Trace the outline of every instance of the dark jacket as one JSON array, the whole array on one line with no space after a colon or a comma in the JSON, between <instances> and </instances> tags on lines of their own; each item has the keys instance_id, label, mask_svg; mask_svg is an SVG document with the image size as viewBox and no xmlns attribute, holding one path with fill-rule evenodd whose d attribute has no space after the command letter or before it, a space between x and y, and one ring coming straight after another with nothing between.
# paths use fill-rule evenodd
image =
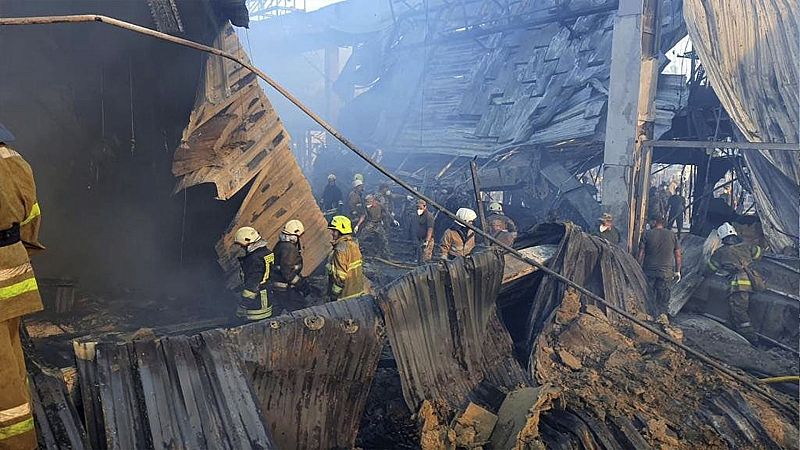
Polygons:
<instances>
[{"instance_id":1,"label":"dark jacket","mask_svg":"<svg viewBox=\"0 0 800 450\"><path fill-rule=\"evenodd\" d=\"M297 285L302 281L301 273L303 266L302 251L299 243L287 241L279 241L275 246L274 252L275 256L275 263L272 268L272 273L271 278L273 286L277 288L284 288Z\"/></svg>"},{"instance_id":2,"label":"dark jacket","mask_svg":"<svg viewBox=\"0 0 800 450\"><path fill-rule=\"evenodd\" d=\"M273 253L268 247L266 241L261 240L249 245L245 256L239 258L240 263L243 275L243 289L250 292L255 293L266 288L266 284L270 277L270 270L275 258Z\"/></svg>"},{"instance_id":3,"label":"dark jacket","mask_svg":"<svg viewBox=\"0 0 800 450\"><path fill-rule=\"evenodd\" d=\"M603 238L610 243L616 245L620 243L621 239L620 233L614 226L604 231L597 230L596 235Z\"/></svg>"},{"instance_id":4,"label":"dark jacket","mask_svg":"<svg viewBox=\"0 0 800 450\"><path fill-rule=\"evenodd\" d=\"M327 184L322 194L322 204L323 210L327 210L334 209L338 208L339 203L343 201L343 194L340 188L335 184Z\"/></svg>"},{"instance_id":5,"label":"dark jacket","mask_svg":"<svg viewBox=\"0 0 800 450\"><path fill-rule=\"evenodd\" d=\"M728 273L729 281L729 292L748 292L754 290L753 281L751 275L757 276L760 275L751 268L754 261L760 259L762 255L762 250L759 246L741 242L741 243L730 245L724 245L715 251L712 255L708 264L709 268L715 272L722 270Z\"/></svg>"}]
</instances>

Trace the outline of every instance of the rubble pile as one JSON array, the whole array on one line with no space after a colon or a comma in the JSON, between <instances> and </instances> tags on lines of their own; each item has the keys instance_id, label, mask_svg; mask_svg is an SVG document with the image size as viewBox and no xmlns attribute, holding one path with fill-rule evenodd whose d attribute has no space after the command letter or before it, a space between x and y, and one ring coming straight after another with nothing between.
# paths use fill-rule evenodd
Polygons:
<instances>
[{"instance_id":1,"label":"rubble pile","mask_svg":"<svg viewBox=\"0 0 800 450\"><path fill-rule=\"evenodd\" d=\"M656 335L638 326L612 322L598 308L591 306L581 309L578 295L568 292L565 296L554 321L540 334L533 353L532 368L537 382L555 384L561 388L562 411L578 415L591 431L591 435L582 437L569 430L555 428L549 431L548 442L555 439L577 443L586 440L607 448L787 448L797 443L798 435L794 417L779 410L743 385L733 381L689 358L681 351L658 342ZM663 330L674 336L681 336L681 330L663 323ZM554 413L544 421L550 425L558 422L559 413Z\"/></svg>"}]
</instances>

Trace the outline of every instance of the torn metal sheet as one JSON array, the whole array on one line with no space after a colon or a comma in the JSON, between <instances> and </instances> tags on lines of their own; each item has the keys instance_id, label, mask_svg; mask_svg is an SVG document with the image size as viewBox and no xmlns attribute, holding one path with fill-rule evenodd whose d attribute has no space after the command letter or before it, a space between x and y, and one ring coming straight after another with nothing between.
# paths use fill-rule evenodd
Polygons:
<instances>
[{"instance_id":1,"label":"torn metal sheet","mask_svg":"<svg viewBox=\"0 0 800 450\"><path fill-rule=\"evenodd\" d=\"M67 448L77 450L87 450L92 448L89 442L83 423L67 390L62 373L55 369L48 367L32 357L32 349L26 348L26 364L30 377L34 419L37 431L39 448L43 450L58 450Z\"/></svg>"},{"instance_id":2,"label":"torn metal sheet","mask_svg":"<svg viewBox=\"0 0 800 450\"><path fill-rule=\"evenodd\" d=\"M225 200L231 197L265 168L267 155L275 151L289 148L289 136L276 112L259 84L256 75L236 63L221 57L211 55L206 59L203 82L198 92L197 101L174 157L172 171L179 179L176 192L194 185L211 182L216 185L218 198ZM235 55L245 61L249 59L232 27L228 25L222 28L215 42L215 47Z\"/></svg>"},{"instance_id":3,"label":"torn metal sheet","mask_svg":"<svg viewBox=\"0 0 800 450\"><path fill-rule=\"evenodd\" d=\"M495 302L503 276L503 256L497 251L484 251L465 259L420 268L393 283L380 295L379 303L386 322L387 332L402 380L404 398L411 411L416 411L425 399L432 403L440 416L446 417L470 403L485 404L489 401L484 395L487 391L506 393L518 387L530 385L530 380L513 356L511 338L497 317Z\"/></svg>"},{"instance_id":4,"label":"torn metal sheet","mask_svg":"<svg viewBox=\"0 0 800 450\"><path fill-rule=\"evenodd\" d=\"M270 320L247 325L231 331L232 337L238 348L249 379L276 443L282 449L314 449L353 448L361 419L384 342L383 322L371 296L357 299L327 303L323 305L293 312Z\"/></svg>"},{"instance_id":5,"label":"torn metal sheet","mask_svg":"<svg viewBox=\"0 0 800 450\"><path fill-rule=\"evenodd\" d=\"M304 225L306 230L301 239L304 265L303 275L308 275L325 260L331 250L330 236L325 219L317 204L308 182L288 147L283 147L269 153L265 159L263 170L256 179L232 223L216 246L220 264L226 272L229 286L236 286L239 282L239 263L233 250L234 233L240 226L252 226L258 230L271 246L277 241L277 237L286 222L291 219L299 219Z\"/></svg>"},{"instance_id":6,"label":"torn metal sheet","mask_svg":"<svg viewBox=\"0 0 800 450\"><path fill-rule=\"evenodd\" d=\"M797 88L800 77L797 62L800 58L800 15L796 3L785 1L766 2L751 0L712 1L708 0L685 0L684 15L688 31L715 93L745 139L750 142L798 143L800 96ZM800 194L800 152L744 150L743 155L752 175L753 191L766 236L773 248L780 253L785 247L796 247L800 228L797 220L800 210L797 199Z\"/></svg>"},{"instance_id":7,"label":"torn metal sheet","mask_svg":"<svg viewBox=\"0 0 800 450\"><path fill-rule=\"evenodd\" d=\"M237 449L248 448L271 449L277 448L270 437L236 349L221 330L213 330L191 337L180 336L123 343L75 342L85 415L88 420L93 449L144 449Z\"/></svg>"},{"instance_id":8,"label":"torn metal sheet","mask_svg":"<svg viewBox=\"0 0 800 450\"><path fill-rule=\"evenodd\" d=\"M580 228L570 223L548 223L537 226L529 235L520 236L516 245L534 245L551 244L555 241L559 242L555 256L551 258L548 267L630 313L637 314L656 312L656 305L650 305L647 301L647 285L640 266L632 256L619 247L608 243L605 239L582 232ZM532 295L527 327L527 348L532 349L535 341L543 326L551 321L554 314L568 288L562 283L551 277L544 277L534 294L528 293L522 295ZM619 316L615 313L607 311L608 317L615 319ZM581 296L582 303L594 303L594 302Z\"/></svg>"}]
</instances>

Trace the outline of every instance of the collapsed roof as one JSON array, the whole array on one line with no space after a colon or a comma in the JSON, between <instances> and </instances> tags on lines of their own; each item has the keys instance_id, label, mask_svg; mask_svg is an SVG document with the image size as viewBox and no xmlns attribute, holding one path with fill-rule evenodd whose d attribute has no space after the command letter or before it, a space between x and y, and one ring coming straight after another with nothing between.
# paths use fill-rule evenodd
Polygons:
<instances>
[{"instance_id":1,"label":"collapsed roof","mask_svg":"<svg viewBox=\"0 0 800 450\"><path fill-rule=\"evenodd\" d=\"M353 136L372 146L396 153L485 156L506 148L561 147L575 146L596 151L602 149L610 67L611 38L617 1L592 2L575 0L566 2L517 1L509 3L508 8L500 2L468 1L452 5L447 2L426 2L428 14L413 10L398 15L394 24L356 48L337 82L341 93L354 86L357 95L343 107L340 125ZM657 136L669 129L672 117L685 99L679 94L685 80L679 75L661 75L657 98ZM680 0L662 0L662 52L670 48L684 33Z\"/></svg>"}]
</instances>

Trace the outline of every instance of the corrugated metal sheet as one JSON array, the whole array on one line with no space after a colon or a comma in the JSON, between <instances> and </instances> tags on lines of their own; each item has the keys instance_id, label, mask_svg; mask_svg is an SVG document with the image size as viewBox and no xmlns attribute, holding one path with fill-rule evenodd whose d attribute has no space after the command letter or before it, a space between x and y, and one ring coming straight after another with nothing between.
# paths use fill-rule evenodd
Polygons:
<instances>
[{"instance_id":1,"label":"corrugated metal sheet","mask_svg":"<svg viewBox=\"0 0 800 450\"><path fill-rule=\"evenodd\" d=\"M227 274L229 287L237 286L239 266L233 248L233 235L240 226L253 226L273 245L277 242L277 237L284 224L290 219L300 219L305 226L306 232L303 238L305 274L312 272L326 257L330 249L329 238L324 217L316 202L310 187L291 150L289 136L277 114L255 76L237 64L213 55L205 62L204 81L198 93L198 100L173 161L173 173L180 179L175 191L199 184L211 182L216 185L219 199L229 199L250 181L255 180L231 225L216 246L220 264ZM247 55L232 27L228 24L220 31L215 46L248 61Z\"/></svg>"},{"instance_id":2,"label":"corrugated metal sheet","mask_svg":"<svg viewBox=\"0 0 800 450\"><path fill-rule=\"evenodd\" d=\"M227 449L236 450L244 448L277 449L270 437L260 410L251 391L236 348L231 345L223 331L214 330L190 337L183 336L123 343L75 343L85 413L89 423L95 449Z\"/></svg>"},{"instance_id":3,"label":"corrugated metal sheet","mask_svg":"<svg viewBox=\"0 0 800 450\"><path fill-rule=\"evenodd\" d=\"M259 84L256 76L232 61L216 56L209 56L205 62L204 81L198 93L198 99L182 138L181 144L175 153L173 164L173 174L179 178L176 191L202 183L213 182L217 188L218 198L225 200L231 197L263 170L268 153L289 147L289 136L278 116ZM245 60L249 59L232 27L228 25L223 27L213 46Z\"/></svg>"},{"instance_id":4,"label":"corrugated metal sheet","mask_svg":"<svg viewBox=\"0 0 800 450\"><path fill-rule=\"evenodd\" d=\"M452 412L464 407L470 401L486 404L487 400L480 394L488 389L507 393L517 387L529 385L530 379L513 357L511 338L497 317L495 303L503 275L503 257L495 251L484 251L466 259L423 267L391 284L380 296L379 303L386 322L388 336L401 375L404 397L410 409L415 412L425 399L438 407L448 409Z\"/></svg>"},{"instance_id":5,"label":"corrugated metal sheet","mask_svg":"<svg viewBox=\"0 0 800 450\"><path fill-rule=\"evenodd\" d=\"M276 443L283 449L312 449L353 448L359 425L384 342L383 322L371 296L359 299L335 302L294 312L287 316L281 316L267 323L262 322L245 326L232 332L252 386Z\"/></svg>"},{"instance_id":6,"label":"corrugated metal sheet","mask_svg":"<svg viewBox=\"0 0 800 450\"><path fill-rule=\"evenodd\" d=\"M687 27L695 49L699 55L715 93L745 139L751 142L798 143L800 101L798 61L800 57L800 14L796 1L727 0L723 2L704 0L685 0L684 11ZM796 247L800 226L797 219L800 213L797 199L800 195L800 153L792 152L747 150L742 152L750 170L754 194L766 236L776 251L782 251L784 247Z\"/></svg>"}]
</instances>

